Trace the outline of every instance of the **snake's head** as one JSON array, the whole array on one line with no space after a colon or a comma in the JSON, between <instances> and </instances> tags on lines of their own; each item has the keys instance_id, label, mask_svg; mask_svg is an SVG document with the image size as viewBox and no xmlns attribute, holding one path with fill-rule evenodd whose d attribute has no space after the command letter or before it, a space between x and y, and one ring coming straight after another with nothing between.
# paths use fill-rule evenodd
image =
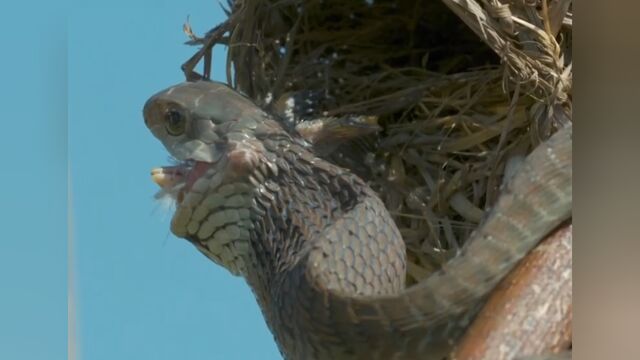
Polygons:
<instances>
[{"instance_id":1,"label":"snake's head","mask_svg":"<svg viewBox=\"0 0 640 360\"><path fill-rule=\"evenodd\" d=\"M146 102L143 110L145 123L154 136L160 140L171 155L180 162L177 166L152 169L152 178L162 188L161 193L168 194L176 200L176 211L171 222L171 231L177 236L189 239L206 255L236 274L242 273L242 254L247 251L250 212L253 188L248 181L250 174L261 164L267 161L261 139L278 134L286 136L286 132L261 109L250 100L223 84L207 81L179 83L154 95Z\"/></svg>"}]
</instances>

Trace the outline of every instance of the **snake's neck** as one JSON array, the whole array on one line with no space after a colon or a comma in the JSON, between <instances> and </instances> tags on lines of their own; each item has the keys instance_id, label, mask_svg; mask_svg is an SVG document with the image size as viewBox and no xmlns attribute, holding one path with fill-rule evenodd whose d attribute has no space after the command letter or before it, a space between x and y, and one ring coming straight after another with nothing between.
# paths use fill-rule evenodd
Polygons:
<instances>
[{"instance_id":1,"label":"snake's neck","mask_svg":"<svg viewBox=\"0 0 640 360\"><path fill-rule=\"evenodd\" d=\"M302 145L289 141L264 140L265 149L269 153L263 158L271 164L257 167L249 179L255 187L254 198L251 209L253 216L250 244L251 251L247 252L245 277L256 293L271 292L270 296L279 291L284 281L296 267L304 268L310 249L320 241L320 235L327 226L358 203L367 188L363 181L345 170L316 157Z\"/></svg>"},{"instance_id":2,"label":"snake's neck","mask_svg":"<svg viewBox=\"0 0 640 360\"><path fill-rule=\"evenodd\" d=\"M265 148L269 153L265 158L271 159L277 170L270 166L260 167L250 177L250 182L255 186L252 213L256 215L251 232L251 251L247 252L245 276L282 351L292 357L312 350L299 348L321 346L322 342L314 334L322 333L324 324L331 324L331 316L320 303L331 295L346 299L364 296L397 294L404 288L405 268L405 251L401 236L382 203L364 181L348 171L316 157L302 146L289 142L279 142L264 140ZM384 264L384 270L357 260L355 255L377 264ZM379 276L368 282L367 269L371 275L379 272ZM372 242L381 251L369 251ZM322 316L318 321L309 321L310 316Z\"/></svg>"}]
</instances>

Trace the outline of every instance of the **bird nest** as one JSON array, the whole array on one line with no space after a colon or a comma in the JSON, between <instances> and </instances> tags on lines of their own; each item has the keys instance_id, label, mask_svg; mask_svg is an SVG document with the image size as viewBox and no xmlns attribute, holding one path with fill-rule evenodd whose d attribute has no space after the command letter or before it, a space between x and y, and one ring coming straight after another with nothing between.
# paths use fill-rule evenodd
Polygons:
<instances>
[{"instance_id":1,"label":"bird nest","mask_svg":"<svg viewBox=\"0 0 640 360\"><path fill-rule=\"evenodd\" d=\"M331 160L358 173L379 193L396 222L407 244L409 261L408 282L420 281L455 254L497 198L501 184L528 152L571 118L571 30L572 26L571 1L521 0L246 0L228 3L226 20L199 38L186 23L185 28L191 45L200 45L199 51L183 66L188 79L209 78L213 45L227 46L227 82L282 119L296 123L319 117L365 115L375 117L381 128L378 132L357 137L341 145L327 156ZM204 64L202 76L193 70L202 59Z\"/></svg>"}]
</instances>

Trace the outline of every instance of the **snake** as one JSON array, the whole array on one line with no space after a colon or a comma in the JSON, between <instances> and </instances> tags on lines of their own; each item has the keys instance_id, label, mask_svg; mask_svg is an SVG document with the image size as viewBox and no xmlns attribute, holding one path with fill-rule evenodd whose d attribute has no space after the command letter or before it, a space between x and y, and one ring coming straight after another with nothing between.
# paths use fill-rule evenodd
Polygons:
<instances>
[{"instance_id":1,"label":"snake","mask_svg":"<svg viewBox=\"0 0 640 360\"><path fill-rule=\"evenodd\" d=\"M508 272L546 235L572 216L572 125L567 125L536 147L501 188L500 195L458 254L425 279L411 286L405 285L407 263L405 243L393 219L378 195L358 176L317 156L307 140L285 127L248 97L223 83L201 80L176 84L151 96L144 105L143 115L146 126L176 161L176 165L154 168L151 173L161 192L175 200L176 208L170 223L171 232L193 244L202 254L234 275L243 277L252 290L284 359L442 359L473 317L483 300Z\"/></svg>"}]
</instances>

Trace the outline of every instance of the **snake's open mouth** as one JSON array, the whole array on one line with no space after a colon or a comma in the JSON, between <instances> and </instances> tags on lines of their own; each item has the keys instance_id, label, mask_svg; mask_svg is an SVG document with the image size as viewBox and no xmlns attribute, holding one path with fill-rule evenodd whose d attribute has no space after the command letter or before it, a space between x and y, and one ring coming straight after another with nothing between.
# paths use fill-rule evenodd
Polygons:
<instances>
[{"instance_id":1,"label":"snake's open mouth","mask_svg":"<svg viewBox=\"0 0 640 360\"><path fill-rule=\"evenodd\" d=\"M207 170L211 164L206 162L189 160L181 163L175 166L169 166L153 168L151 171L152 180L162 188L157 196L168 195L175 199L179 205L182 201L186 193L190 190L193 185Z\"/></svg>"}]
</instances>

